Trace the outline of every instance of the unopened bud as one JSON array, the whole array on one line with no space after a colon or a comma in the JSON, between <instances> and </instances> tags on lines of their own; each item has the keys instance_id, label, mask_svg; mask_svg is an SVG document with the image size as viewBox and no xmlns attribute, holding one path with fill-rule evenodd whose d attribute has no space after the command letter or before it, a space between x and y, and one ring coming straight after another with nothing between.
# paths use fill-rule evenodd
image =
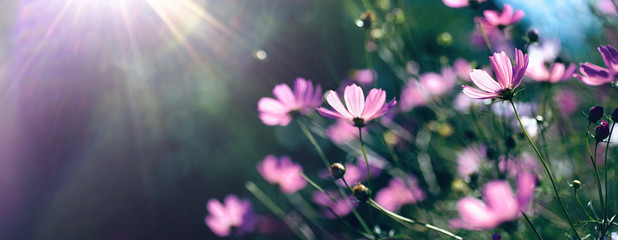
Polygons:
<instances>
[{"instance_id":1,"label":"unopened bud","mask_svg":"<svg viewBox=\"0 0 618 240\"><path fill-rule=\"evenodd\" d=\"M618 108L615 108L612 113L611 116L611 120L614 122L618 122Z\"/></svg>"},{"instance_id":2,"label":"unopened bud","mask_svg":"<svg viewBox=\"0 0 618 240\"><path fill-rule=\"evenodd\" d=\"M338 179L343 178L344 174L345 176L346 169L344 165L340 163L335 163L331 165L329 170L331 175L334 179Z\"/></svg>"},{"instance_id":3,"label":"unopened bud","mask_svg":"<svg viewBox=\"0 0 618 240\"><path fill-rule=\"evenodd\" d=\"M588 119L590 123L595 123L601 119L603 115L604 110L602 106L595 106L590 108L588 116Z\"/></svg>"},{"instance_id":4,"label":"unopened bud","mask_svg":"<svg viewBox=\"0 0 618 240\"><path fill-rule=\"evenodd\" d=\"M530 29L526 34L527 39L529 43L535 43L539 41L538 29Z\"/></svg>"},{"instance_id":5,"label":"unopened bud","mask_svg":"<svg viewBox=\"0 0 618 240\"><path fill-rule=\"evenodd\" d=\"M606 138L610 135L609 134L610 130L607 122L603 121L601 121L601 124L596 127L595 130L595 140L598 142L596 143L601 142Z\"/></svg>"},{"instance_id":6,"label":"unopened bud","mask_svg":"<svg viewBox=\"0 0 618 240\"><path fill-rule=\"evenodd\" d=\"M365 29L371 29L372 22L374 22L376 18L376 16L374 12L372 11L367 11L363 13L360 18L360 21L362 21L362 27Z\"/></svg>"},{"instance_id":7,"label":"unopened bud","mask_svg":"<svg viewBox=\"0 0 618 240\"><path fill-rule=\"evenodd\" d=\"M578 180L573 180L570 185L573 188L577 190L577 189L581 189L582 185L582 183Z\"/></svg>"},{"instance_id":8,"label":"unopened bud","mask_svg":"<svg viewBox=\"0 0 618 240\"><path fill-rule=\"evenodd\" d=\"M369 188L360 183L356 183L353 188L353 193L354 197L358 199L359 201L363 202L367 201L370 197L371 196L371 192Z\"/></svg>"}]
</instances>

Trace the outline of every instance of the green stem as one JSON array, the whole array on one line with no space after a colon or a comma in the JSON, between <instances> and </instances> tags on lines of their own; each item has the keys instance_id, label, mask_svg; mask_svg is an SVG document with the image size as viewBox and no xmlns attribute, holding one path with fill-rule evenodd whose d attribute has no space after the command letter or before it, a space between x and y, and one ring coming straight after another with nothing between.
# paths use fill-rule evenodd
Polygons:
<instances>
[{"instance_id":1,"label":"green stem","mask_svg":"<svg viewBox=\"0 0 618 240\"><path fill-rule=\"evenodd\" d=\"M516 108L513 101L511 100L511 104L513 108L518 121L523 132L532 147L538 156L549 178L553 188L554 192L569 223L577 238L581 240L581 238L578 233L565 206L560 196L559 192L552 175L551 171L542 155L529 136L522 123L520 117Z\"/></svg>"},{"instance_id":2,"label":"green stem","mask_svg":"<svg viewBox=\"0 0 618 240\"><path fill-rule=\"evenodd\" d=\"M318 144L317 143L315 139L308 129L306 125L300 120L296 121L298 122L301 129L305 135L314 147L316 150L318 154L324 163L327 169L330 168L330 164L325 155Z\"/></svg>"},{"instance_id":3,"label":"green stem","mask_svg":"<svg viewBox=\"0 0 618 240\"><path fill-rule=\"evenodd\" d=\"M372 232L366 223L359 214L349 200L349 199L342 188L337 185L337 187L341 195L344 199L350 208L353 214L362 226L368 235L369 236L373 236ZM306 175L299 171L299 174L311 185L319 191L325 194L330 198L333 203L338 201L335 198L314 182L308 177ZM332 213L339 218L337 214L333 211L331 210ZM344 182L345 184L345 179ZM346 185L347 187L347 182Z\"/></svg>"},{"instance_id":4,"label":"green stem","mask_svg":"<svg viewBox=\"0 0 618 240\"><path fill-rule=\"evenodd\" d=\"M595 172L595 175L597 183L597 188L599 196L601 207L603 214L605 214L605 211L606 207L604 203L602 192L602 187L600 182L600 178L598 173L597 162L597 154L599 142L597 141L595 144L594 152L594 156L595 157L591 158ZM601 230L601 238L599 239L604 239L605 233L604 229L606 220L605 215L601 222L603 224L603 228Z\"/></svg>"},{"instance_id":5,"label":"green stem","mask_svg":"<svg viewBox=\"0 0 618 240\"><path fill-rule=\"evenodd\" d=\"M452 233L446 230L430 224L428 224L410 219L397 214L386 209L385 209L372 199L368 200L369 205L370 205L393 219L401 223L405 226L414 231L416 231L412 226L408 225L408 223L422 226L446 235L450 237L455 239L462 240L463 238Z\"/></svg>"},{"instance_id":6,"label":"green stem","mask_svg":"<svg viewBox=\"0 0 618 240\"><path fill-rule=\"evenodd\" d=\"M372 189L371 181L370 168L365 148L364 143L362 136L362 128L360 127L358 127L359 131L359 138L361 145L362 152L365 159L367 171L367 180L368 188L371 189Z\"/></svg>"},{"instance_id":7,"label":"green stem","mask_svg":"<svg viewBox=\"0 0 618 240\"><path fill-rule=\"evenodd\" d=\"M523 211L521 212L527 222L531 228L532 228L538 239L543 240L542 236L540 234L531 221L526 214Z\"/></svg>"},{"instance_id":8,"label":"green stem","mask_svg":"<svg viewBox=\"0 0 618 240\"><path fill-rule=\"evenodd\" d=\"M609 137L608 137L605 151L604 160L604 173L605 193L605 205L606 203L604 214L604 222L606 221L607 217L608 207L609 209L608 202L608 182L607 177L608 173L607 172L608 160L607 155L608 157L609 143L610 143L613 132L614 127L616 122L613 122L610 131ZM605 232L609 229L610 225L606 225L606 227L604 231Z\"/></svg>"},{"instance_id":9,"label":"green stem","mask_svg":"<svg viewBox=\"0 0 618 240\"><path fill-rule=\"evenodd\" d=\"M489 52L489 55L491 55L493 51L487 35L483 27L480 19L479 18L478 25L478 26L484 41L486 45Z\"/></svg>"}]
</instances>

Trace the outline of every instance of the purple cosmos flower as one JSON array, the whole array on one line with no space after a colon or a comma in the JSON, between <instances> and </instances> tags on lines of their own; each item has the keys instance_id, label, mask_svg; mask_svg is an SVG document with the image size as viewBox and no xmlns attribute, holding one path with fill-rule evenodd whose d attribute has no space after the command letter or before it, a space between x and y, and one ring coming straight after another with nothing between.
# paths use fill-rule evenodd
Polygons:
<instances>
[{"instance_id":1,"label":"purple cosmos flower","mask_svg":"<svg viewBox=\"0 0 618 240\"><path fill-rule=\"evenodd\" d=\"M478 90L469 86L462 86L464 94L472 98L481 99L498 98L504 100L511 100L514 94L514 89L518 87L525 72L528 64L528 58L527 54L524 55L521 50L517 49L515 51L515 64L513 67L510 60L504 51L497 53L490 57L490 62L495 73L497 81L492 78L485 70L474 69L470 74L470 79L482 90Z\"/></svg>"},{"instance_id":2,"label":"purple cosmos flower","mask_svg":"<svg viewBox=\"0 0 618 240\"><path fill-rule=\"evenodd\" d=\"M525 14L522 10L518 10L513 13L513 7L508 4L503 4L503 11L500 13L494 10L485 10L483 13L487 21L492 25L498 27L505 27L513 24L519 21L523 18Z\"/></svg>"},{"instance_id":3,"label":"purple cosmos flower","mask_svg":"<svg viewBox=\"0 0 618 240\"><path fill-rule=\"evenodd\" d=\"M255 221L249 200L245 199L242 200L234 195L229 195L225 197L224 204L215 199L209 200L206 206L209 214L204 220L207 226L218 236L222 237L230 235L232 226L233 227L237 228L239 234L246 233L253 230Z\"/></svg>"},{"instance_id":4,"label":"purple cosmos flower","mask_svg":"<svg viewBox=\"0 0 618 240\"><path fill-rule=\"evenodd\" d=\"M279 161L274 155L268 155L263 161L258 164L257 169L264 178L267 181L272 184L278 184L282 192L288 194L293 193L305 187L307 183L306 181L298 172L303 170L301 166L292 162L289 157L285 156L280 158Z\"/></svg>"},{"instance_id":5,"label":"purple cosmos flower","mask_svg":"<svg viewBox=\"0 0 618 240\"><path fill-rule=\"evenodd\" d=\"M452 8L460 8L469 6L474 4L479 5L477 4L487 1L485 0L442 0L445 5Z\"/></svg>"},{"instance_id":6,"label":"purple cosmos flower","mask_svg":"<svg viewBox=\"0 0 618 240\"><path fill-rule=\"evenodd\" d=\"M322 103L322 90L319 84L314 90L312 82L299 77L296 79L293 92L287 84L279 84L273 89L273 93L276 99L266 97L259 99L258 106L259 116L264 124L272 126L276 125L287 126L292 119L295 113L306 114L311 112Z\"/></svg>"},{"instance_id":7,"label":"purple cosmos flower","mask_svg":"<svg viewBox=\"0 0 618 240\"><path fill-rule=\"evenodd\" d=\"M536 177L529 173L523 173L517 176L517 196L514 196L510 186L506 181L498 180L494 180L487 183L483 189L483 201L472 197L467 197L459 200L457 204L460 219L453 219L449 221L449 225L454 228L461 228L473 230L493 229L503 222L514 220L520 216L520 211L525 211L529 202L532 199L536 185Z\"/></svg>"},{"instance_id":8,"label":"purple cosmos flower","mask_svg":"<svg viewBox=\"0 0 618 240\"><path fill-rule=\"evenodd\" d=\"M376 194L376 202L386 209L390 211L398 211L403 205L408 204L412 204L424 200L425 196L422 190L418 187L418 183L415 177L407 174L405 181L405 183L403 179L397 177L390 180L389 185L381 190Z\"/></svg>"},{"instance_id":9,"label":"purple cosmos flower","mask_svg":"<svg viewBox=\"0 0 618 240\"><path fill-rule=\"evenodd\" d=\"M574 77L576 77L584 83L588 85L596 86L615 81L616 77L618 73L618 51L613 47L609 45L605 46L600 46L598 49L602 56L607 69L588 62L580 64L580 70L581 75L577 74L574 74Z\"/></svg>"},{"instance_id":10,"label":"purple cosmos flower","mask_svg":"<svg viewBox=\"0 0 618 240\"><path fill-rule=\"evenodd\" d=\"M426 104L429 100L429 96L424 90L419 82L415 78L411 78L402 90L401 95L401 102L400 106L401 110L405 111L409 111L418 106L422 106Z\"/></svg>"},{"instance_id":11,"label":"purple cosmos flower","mask_svg":"<svg viewBox=\"0 0 618 240\"><path fill-rule=\"evenodd\" d=\"M571 63L567 68L564 63L558 62L553 63L549 68L549 71L543 62L537 62L535 63L531 63L527 69L526 75L532 79L539 82L547 82L554 83L566 80L571 78L576 69L575 65Z\"/></svg>"},{"instance_id":12,"label":"purple cosmos flower","mask_svg":"<svg viewBox=\"0 0 618 240\"><path fill-rule=\"evenodd\" d=\"M368 122L387 113L397 103L395 99L388 103L385 103L386 95L385 91L378 89L371 89L366 99L365 98L362 88L354 84L346 87L344 91L344 97L346 106L344 106L336 92L331 90L327 94L326 99L327 101L335 111L332 111L322 107L317 109L318 113L326 117L336 119L343 119L357 127L363 127Z\"/></svg>"}]
</instances>

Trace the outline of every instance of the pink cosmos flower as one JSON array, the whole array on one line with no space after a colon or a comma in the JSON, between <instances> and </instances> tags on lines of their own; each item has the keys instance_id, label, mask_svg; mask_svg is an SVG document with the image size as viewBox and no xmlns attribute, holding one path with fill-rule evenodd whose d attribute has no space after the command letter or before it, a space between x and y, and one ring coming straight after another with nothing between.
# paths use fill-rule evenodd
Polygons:
<instances>
[{"instance_id":1,"label":"pink cosmos flower","mask_svg":"<svg viewBox=\"0 0 618 240\"><path fill-rule=\"evenodd\" d=\"M539 82L547 82L554 83L566 80L571 78L576 69L575 65L571 63L567 68L564 63L558 62L553 63L549 68L549 71L543 62L530 63L526 71L526 75L532 79Z\"/></svg>"},{"instance_id":2,"label":"pink cosmos flower","mask_svg":"<svg viewBox=\"0 0 618 240\"><path fill-rule=\"evenodd\" d=\"M472 98L481 99L498 98L504 100L508 100L512 99L515 90L519 85L528 65L528 58L527 54L524 55L521 50L517 49L515 51L515 64L513 67L510 60L504 51L495 54L489 59L498 81L494 80L485 70L474 69L470 74L470 79L482 90L478 90L469 86L462 86L464 94Z\"/></svg>"},{"instance_id":3,"label":"pink cosmos flower","mask_svg":"<svg viewBox=\"0 0 618 240\"><path fill-rule=\"evenodd\" d=\"M568 89L560 89L557 94L556 92L555 99L556 103L558 107L560 113L565 116L568 116L576 112L579 108L579 104L578 95L574 92Z\"/></svg>"},{"instance_id":4,"label":"pink cosmos flower","mask_svg":"<svg viewBox=\"0 0 618 240\"><path fill-rule=\"evenodd\" d=\"M452 8L460 8L469 6L473 4L477 4L487 1L485 0L442 0L445 5Z\"/></svg>"},{"instance_id":5,"label":"pink cosmos flower","mask_svg":"<svg viewBox=\"0 0 618 240\"><path fill-rule=\"evenodd\" d=\"M372 83L373 81L377 79L377 74L374 70L368 69L361 69L354 71L350 79L357 82L362 85L368 85Z\"/></svg>"},{"instance_id":6,"label":"pink cosmos flower","mask_svg":"<svg viewBox=\"0 0 618 240\"><path fill-rule=\"evenodd\" d=\"M328 127L326 131L326 134L330 140L337 144L343 144L348 143L356 139L358 139L359 135L358 128L355 127L343 120L337 120L336 123ZM363 134L367 131L364 129L362 128Z\"/></svg>"},{"instance_id":7,"label":"pink cosmos flower","mask_svg":"<svg viewBox=\"0 0 618 240\"><path fill-rule=\"evenodd\" d=\"M415 177L411 175L406 175L405 183L403 179L397 177L390 180L389 185L381 190L376 194L376 202L386 209L390 211L398 211L403 205L408 204L412 204L424 200L425 196L422 190L418 187L418 183Z\"/></svg>"},{"instance_id":8,"label":"pink cosmos flower","mask_svg":"<svg viewBox=\"0 0 618 240\"><path fill-rule=\"evenodd\" d=\"M241 200L234 195L229 195L225 197L224 204L215 199L209 200L206 206L209 214L204 220L207 226L218 236L223 237L230 235L232 227L237 227L239 235L253 230L254 224L255 223L249 200L245 199Z\"/></svg>"},{"instance_id":9,"label":"pink cosmos flower","mask_svg":"<svg viewBox=\"0 0 618 240\"><path fill-rule=\"evenodd\" d=\"M617 15L617 11L615 6L613 2L612 1L614 0L598 0L600 1L596 1L596 9L602 13L602 14L609 15Z\"/></svg>"},{"instance_id":10,"label":"pink cosmos flower","mask_svg":"<svg viewBox=\"0 0 618 240\"><path fill-rule=\"evenodd\" d=\"M449 225L453 228L462 228L472 230L478 230L491 229L496 227L503 222L515 220L520 216L520 212L526 210L528 204L532 198L536 187L536 179L534 175L527 173L523 173L517 176L517 196L514 196L510 186L506 181L498 180L494 180L487 183L483 189L483 201L472 197L467 197L459 200L457 204L458 211L461 218L449 220Z\"/></svg>"},{"instance_id":11,"label":"pink cosmos flower","mask_svg":"<svg viewBox=\"0 0 618 240\"><path fill-rule=\"evenodd\" d=\"M618 74L618 51L610 45L605 46L600 46L598 49L602 56L605 64L608 68L603 68L594 64L586 62L587 63L581 63L579 71L580 71L581 75L575 74L573 75L584 83L588 85L596 86L615 81Z\"/></svg>"},{"instance_id":12,"label":"pink cosmos flower","mask_svg":"<svg viewBox=\"0 0 618 240\"><path fill-rule=\"evenodd\" d=\"M266 97L259 99L258 106L259 116L264 124L272 126L276 125L287 126L292 119L295 113L306 114L311 112L322 103L322 90L319 84L314 90L312 82L299 77L296 79L293 92L287 84L279 84L273 89L273 93L276 99Z\"/></svg>"},{"instance_id":13,"label":"pink cosmos flower","mask_svg":"<svg viewBox=\"0 0 618 240\"><path fill-rule=\"evenodd\" d=\"M457 153L457 171L460 176L461 177L467 180L469 179L470 175L478 171L480 164L486 159L487 153L487 148L483 145L478 145L465 148L463 151Z\"/></svg>"},{"instance_id":14,"label":"pink cosmos flower","mask_svg":"<svg viewBox=\"0 0 618 240\"><path fill-rule=\"evenodd\" d=\"M525 14L522 10L518 10L514 12L512 7L508 4L504 4L502 14L494 10L485 10L483 13L487 21L492 25L498 27L505 27L514 24L519 21L523 18Z\"/></svg>"},{"instance_id":15,"label":"pink cosmos flower","mask_svg":"<svg viewBox=\"0 0 618 240\"><path fill-rule=\"evenodd\" d=\"M402 111L409 111L416 107L425 105L429 99L428 94L424 90L419 82L415 78L411 78L402 90L401 95L401 102L400 107Z\"/></svg>"},{"instance_id":16,"label":"pink cosmos flower","mask_svg":"<svg viewBox=\"0 0 618 240\"><path fill-rule=\"evenodd\" d=\"M452 89L456 83L456 74L453 68L447 67L443 67L441 74L430 72L422 74L419 78L419 81L425 90L431 95L441 95Z\"/></svg>"},{"instance_id":17,"label":"pink cosmos flower","mask_svg":"<svg viewBox=\"0 0 618 240\"><path fill-rule=\"evenodd\" d=\"M346 87L344 91L344 98L347 106L344 106L336 92L331 90L327 94L326 99L327 101L335 111L332 111L322 107L317 109L318 113L326 117L336 119L343 119L357 127L363 127L368 122L387 113L398 102L393 98L390 103L385 103L386 95L385 91L378 89L371 89L366 99L365 98L362 88L354 84Z\"/></svg>"},{"instance_id":18,"label":"pink cosmos flower","mask_svg":"<svg viewBox=\"0 0 618 240\"><path fill-rule=\"evenodd\" d=\"M326 218L331 218L329 219L335 218L335 214L341 217L348 215L352 209L349 204L350 202L354 208L357 204L353 197L349 196L347 201L339 194L333 191L328 191L329 194L335 198L334 202L328 195L324 193L319 191L315 191L313 195L313 201L317 204L321 206L327 208L331 208L332 212L328 209L324 209L323 214Z\"/></svg>"},{"instance_id":19,"label":"pink cosmos flower","mask_svg":"<svg viewBox=\"0 0 618 240\"><path fill-rule=\"evenodd\" d=\"M462 58L457 58L453 63L453 68L454 68L456 72L458 77L464 80L469 81L470 79L470 73L472 70L470 63L466 60Z\"/></svg>"},{"instance_id":20,"label":"pink cosmos flower","mask_svg":"<svg viewBox=\"0 0 618 240\"><path fill-rule=\"evenodd\" d=\"M272 184L278 184L282 192L288 194L293 193L305 187L307 183L306 181L298 172L303 170L301 166L292 162L289 157L285 156L280 158L278 161L274 155L268 155L264 160L257 165L258 170L265 180Z\"/></svg>"}]
</instances>

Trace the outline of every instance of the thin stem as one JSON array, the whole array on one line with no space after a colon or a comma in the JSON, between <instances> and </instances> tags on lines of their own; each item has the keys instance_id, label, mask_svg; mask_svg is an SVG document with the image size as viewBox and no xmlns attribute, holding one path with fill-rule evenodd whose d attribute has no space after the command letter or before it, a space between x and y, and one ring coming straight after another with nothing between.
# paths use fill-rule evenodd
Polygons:
<instances>
[{"instance_id":1,"label":"thin stem","mask_svg":"<svg viewBox=\"0 0 618 240\"><path fill-rule=\"evenodd\" d=\"M245 187L261 202L272 212L282 220L299 238L304 239L310 239L305 233L299 230L298 224L288 217L282 209L275 203L256 185L250 181L246 183Z\"/></svg>"},{"instance_id":2,"label":"thin stem","mask_svg":"<svg viewBox=\"0 0 618 240\"><path fill-rule=\"evenodd\" d=\"M597 162L597 152L599 143L598 140L595 144L594 152L594 156L592 157L591 158L595 172L595 175L597 183L597 187L599 198L601 208L604 213L605 211L605 207L602 192L602 187L600 182L600 178L598 173ZM606 220L604 217L602 221L604 225ZM602 235L603 237L604 233L602 233Z\"/></svg>"},{"instance_id":3,"label":"thin stem","mask_svg":"<svg viewBox=\"0 0 618 240\"><path fill-rule=\"evenodd\" d=\"M372 189L371 181L370 168L365 148L364 143L362 136L362 128L360 127L358 127L359 131L359 138L361 145L362 151L365 159L367 171L367 182L369 189Z\"/></svg>"},{"instance_id":4,"label":"thin stem","mask_svg":"<svg viewBox=\"0 0 618 240\"><path fill-rule=\"evenodd\" d=\"M308 129L307 127L302 121L298 120L297 122L298 122L301 129L305 135L314 147L316 150L318 154L324 163L327 169L330 168L330 164L325 155L318 144L317 143L315 139Z\"/></svg>"},{"instance_id":5,"label":"thin stem","mask_svg":"<svg viewBox=\"0 0 618 240\"><path fill-rule=\"evenodd\" d=\"M608 137L605 151L604 160L604 173L605 193L605 205L606 203L604 214L604 222L606 221L607 217L608 207L609 209L608 202L608 182L607 177L608 173L607 172L608 160L607 155L608 157L609 143L610 143L613 132L614 127L616 122L613 122L610 131L609 137ZM604 232L606 232L609 228L609 223L605 228Z\"/></svg>"},{"instance_id":6,"label":"thin stem","mask_svg":"<svg viewBox=\"0 0 618 240\"><path fill-rule=\"evenodd\" d=\"M536 235L538 239L543 240L542 236L540 234L531 221L526 214L522 211L521 212L527 222L533 230Z\"/></svg>"},{"instance_id":7,"label":"thin stem","mask_svg":"<svg viewBox=\"0 0 618 240\"><path fill-rule=\"evenodd\" d=\"M592 218L588 212L583 206L577 194L577 189L574 188L574 194L576 201L582 210L586 215L589 219L596 222L596 221L593 217Z\"/></svg>"},{"instance_id":8,"label":"thin stem","mask_svg":"<svg viewBox=\"0 0 618 240\"><path fill-rule=\"evenodd\" d=\"M346 202L350 208L353 214L362 226L369 236L373 236L373 234L369 227L356 210L350 201L345 192L341 187L337 186L338 189L341 195ZM325 194L330 198L333 203L337 202L337 201L332 195L327 192L314 182L308 177L300 171L299 170L299 174L311 185L319 191ZM338 216L333 212L335 211L332 211L335 216ZM345 179L344 182L345 184ZM347 182L346 185L347 187Z\"/></svg>"},{"instance_id":9,"label":"thin stem","mask_svg":"<svg viewBox=\"0 0 618 240\"><path fill-rule=\"evenodd\" d=\"M385 209L372 199L368 200L369 205L370 205L388 216L401 223L412 230L414 230L410 225L409 227L408 223L422 226L427 228L438 232L448 236L455 239L462 240L463 238L452 233L446 230L433 225L417 221L407 218Z\"/></svg>"},{"instance_id":10,"label":"thin stem","mask_svg":"<svg viewBox=\"0 0 618 240\"><path fill-rule=\"evenodd\" d=\"M520 117L516 108L513 101L511 100L511 104L518 121L523 132L530 144L533 148L538 156L549 178L553 188L554 192L569 223L577 238L581 240L581 238L578 233L564 204L560 196L559 192L552 175L551 171L542 155L529 136L522 123Z\"/></svg>"},{"instance_id":11,"label":"thin stem","mask_svg":"<svg viewBox=\"0 0 618 240\"><path fill-rule=\"evenodd\" d=\"M478 26L484 41L489 52L489 56L493 52L490 41L489 40L487 34L484 29L481 22L480 18L478 18Z\"/></svg>"}]
</instances>

